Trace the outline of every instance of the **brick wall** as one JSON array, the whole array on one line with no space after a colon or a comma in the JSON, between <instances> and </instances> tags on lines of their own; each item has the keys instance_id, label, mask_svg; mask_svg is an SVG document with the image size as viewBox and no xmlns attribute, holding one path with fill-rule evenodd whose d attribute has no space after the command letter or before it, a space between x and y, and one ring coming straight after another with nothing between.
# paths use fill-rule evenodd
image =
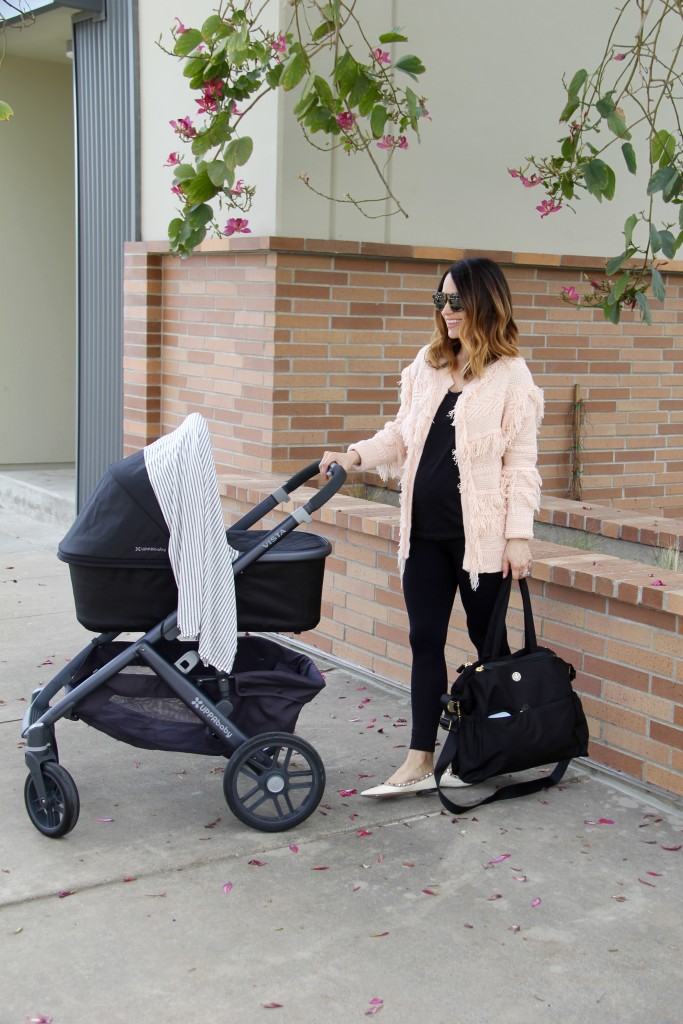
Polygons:
<instances>
[{"instance_id":1,"label":"brick wall","mask_svg":"<svg viewBox=\"0 0 683 1024\"><path fill-rule=\"evenodd\" d=\"M681 631L683 608L683 574L621 559L536 540L532 542L534 565L530 586L538 639L574 665L577 671L575 685L582 697L591 733L589 754L592 759L649 786L683 797L683 637ZM408 685L411 655L407 639L408 626L397 569L398 509L339 494L317 514L311 529L330 538L334 549L326 564L321 623L315 630L298 638L318 650L357 665L382 678ZM277 477L253 478L226 476L222 485L227 522L235 520L284 481ZM458 598L448 636L447 659L452 671L473 653ZM522 646L523 619L519 595L514 593L508 621L512 649ZM294 495L300 505L310 494L304 487ZM275 512L263 522L271 527L283 516ZM648 538L656 525L640 525Z\"/></svg>"},{"instance_id":2,"label":"brick wall","mask_svg":"<svg viewBox=\"0 0 683 1024\"><path fill-rule=\"evenodd\" d=\"M318 457L323 448L336 448L368 435L395 413L399 372L432 334L430 295L441 272L463 252L365 243L253 238L207 243L189 260L179 261L152 244L138 243L127 245L124 380L126 452L175 427L191 411L200 411L209 421L219 468L237 467L247 472L288 472ZM571 416L576 383L586 407L582 484L584 499L629 509L655 509L666 515L683 514L683 403L681 322L683 318L683 264L669 265L666 308L655 308L653 328L641 324L636 313L627 313L618 327L604 321L600 313L572 308L557 297L562 286L575 285L581 292L585 276L596 273L605 261L531 254L491 253L503 266L511 285L524 353L546 397L546 413L539 449L545 493L566 496L570 481Z\"/></svg>"}]
</instances>

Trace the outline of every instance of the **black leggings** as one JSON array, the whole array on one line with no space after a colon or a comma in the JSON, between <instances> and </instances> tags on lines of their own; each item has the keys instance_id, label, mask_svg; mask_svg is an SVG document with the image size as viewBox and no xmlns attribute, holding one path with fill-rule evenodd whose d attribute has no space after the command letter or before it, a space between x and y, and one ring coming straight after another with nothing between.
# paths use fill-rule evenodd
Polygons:
<instances>
[{"instance_id":1,"label":"black leggings","mask_svg":"<svg viewBox=\"0 0 683 1024\"><path fill-rule=\"evenodd\" d=\"M441 708L440 698L446 692L448 683L445 649L448 628L456 593L459 588L462 603L466 616L468 634L480 657L491 612L502 578L502 572L480 574L478 588L474 591L470 584L469 573L462 568L464 553L464 539L442 541L413 538L403 577L403 592L409 620L412 657L411 688L412 722L411 749L434 751ZM509 653L506 636L500 653Z\"/></svg>"}]
</instances>

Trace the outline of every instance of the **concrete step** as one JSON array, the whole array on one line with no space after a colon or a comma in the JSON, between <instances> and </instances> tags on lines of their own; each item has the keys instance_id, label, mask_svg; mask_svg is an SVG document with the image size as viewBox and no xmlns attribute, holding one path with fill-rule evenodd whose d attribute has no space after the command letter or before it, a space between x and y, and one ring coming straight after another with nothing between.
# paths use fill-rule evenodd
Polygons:
<instances>
[{"instance_id":1,"label":"concrete step","mask_svg":"<svg viewBox=\"0 0 683 1024\"><path fill-rule=\"evenodd\" d=\"M47 464L35 465L0 466L0 505L9 513L22 514L41 522L51 523L66 530L71 524L75 516L76 475L74 464Z\"/></svg>"}]
</instances>

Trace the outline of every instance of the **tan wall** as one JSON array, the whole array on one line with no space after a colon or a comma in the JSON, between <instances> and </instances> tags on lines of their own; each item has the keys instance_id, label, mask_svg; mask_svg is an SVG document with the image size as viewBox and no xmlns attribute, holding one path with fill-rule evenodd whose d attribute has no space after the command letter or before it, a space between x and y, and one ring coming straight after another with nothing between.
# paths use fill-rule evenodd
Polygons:
<instances>
[{"instance_id":1,"label":"tan wall","mask_svg":"<svg viewBox=\"0 0 683 1024\"><path fill-rule=\"evenodd\" d=\"M252 239L221 243L182 262L142 244L127 247L125 386L127 451L176 426L189 411L200 411L210 423L220 467L235 466L248 471L287 472L314 459L323 449L340 447L367 436L395 414L399 373L431 335L430 292L457 251L292 239ZM576 383L586 408L582 485L584 499L626 508L654 509L668 515L683 515L683 383L683 344L680 333L683 304L681 269L667 274L667 308L654 311L655 326L648 328L629 312L618 327L605 322L600 313L574 309L557 298L561 286L580 283L583 272L598 261L542 256L497 253L510 281L525 354L546 398L546 415L540 439L540 465L546 493L566 497L570 482L571 417Z\"/></svg>"},{"instance_id":2,"label":"tan wall","mask_svg":"<svg viewBox=\"0 0 683 1024\"><path fill-rule=\"evenodd\" d=\"M72 462L75 448L76 368L74 183L74 155L71 64L7 57L2 66L2 96L15 110L15 117L1 127L2 149L0 184L3 198L0 255L1 312L0 317L0 464Z\"/></svg>"}]
</instances>

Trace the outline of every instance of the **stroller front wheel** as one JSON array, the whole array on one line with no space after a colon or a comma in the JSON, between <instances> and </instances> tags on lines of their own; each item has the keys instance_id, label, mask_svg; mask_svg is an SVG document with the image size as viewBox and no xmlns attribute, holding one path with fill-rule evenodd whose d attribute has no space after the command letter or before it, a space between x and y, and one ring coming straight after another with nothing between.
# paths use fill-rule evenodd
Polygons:
<instances>
[{"instance_id":1,"label":"stroller front wheel","mask_svg":"<svg viewBox=\"0 0 683 1024\"><path fill-rule=\"evenodd\" d=\"M223 787L226 801L233 814L245 824L265 832L282 831L296 826L308 818L318 806L325 788L325 773L323 763L315 748L305 740L288 733L265 733L253 737L243 744L230 758L224 772Z\"/></svg>"},{"instance_id":2,"label":"stroller front wheel","mask_svg":"<svg viewBox=\"0 0 683 1024\"><path fill-rule=\"evenodd\" d=\"M78 791L72 777L64 768L54 761L47 761L40 765L46 792L46 800L42 801L32 775L28 775L24 789L25 804L31 822L42 834L51 838L58 838L70 832L75 826L79 816L80 806Z\"/></svg>"}]
</instances>

